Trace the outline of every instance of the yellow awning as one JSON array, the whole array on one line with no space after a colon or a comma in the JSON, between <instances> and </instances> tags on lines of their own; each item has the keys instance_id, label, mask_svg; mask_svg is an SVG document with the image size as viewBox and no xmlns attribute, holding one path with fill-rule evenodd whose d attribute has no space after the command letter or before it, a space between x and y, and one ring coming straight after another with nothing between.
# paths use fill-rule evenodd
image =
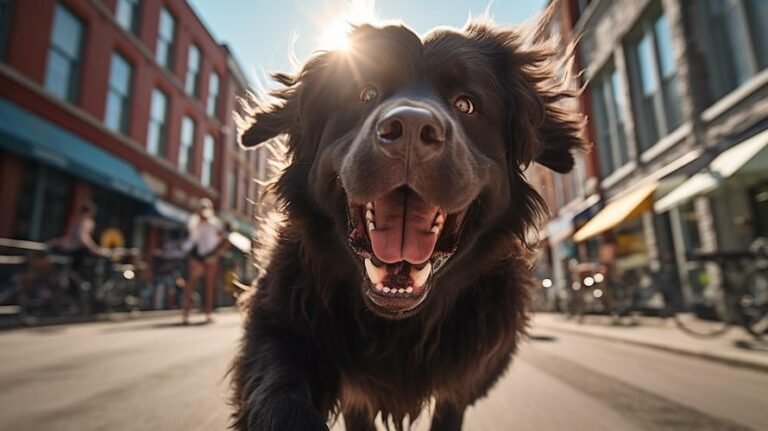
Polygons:
<instances>
[{"instance_id":1,"label":"yellow awning","mask_svg":"<svg viewBox=\"0 0 768 431\"><path fill-rule=\"evenodd\" d=\"M575 233L573 238L575 242L579 242L584 241L608 230L611 229L624 221L632 218L652 208L653 204L653 195L658 186L658 182L652 182L633 191L625 195L612 200L606 206Z\"/></svg>"}]
</instances>

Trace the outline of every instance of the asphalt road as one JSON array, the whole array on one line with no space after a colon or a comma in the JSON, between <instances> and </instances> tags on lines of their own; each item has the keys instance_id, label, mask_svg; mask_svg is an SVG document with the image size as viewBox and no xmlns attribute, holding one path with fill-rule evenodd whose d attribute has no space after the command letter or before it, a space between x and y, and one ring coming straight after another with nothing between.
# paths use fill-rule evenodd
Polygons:
<instances>
[{"instance_id":1,"label":"asphalt road","mask_svg":"<svg viewBox=\"0 0 768 431\"><path fill-rule=\"evenodd\" d=\"M237 313L220 314L213 325L177 326L177 319L138 320L134 322L85 324L0 333L0 430L107 430L111 431L162 430L224 430L228 420L226 369L239 335L240 322ZM717 430L768 429L768 374L625 344L533 328L534 338L523 347L511 370L488 397L471 408L465 420L465 430ZM429 426L424 413L413 429L424 430ZM338 422L333 431L344 429Z\"/></svg>"}]
</instances>

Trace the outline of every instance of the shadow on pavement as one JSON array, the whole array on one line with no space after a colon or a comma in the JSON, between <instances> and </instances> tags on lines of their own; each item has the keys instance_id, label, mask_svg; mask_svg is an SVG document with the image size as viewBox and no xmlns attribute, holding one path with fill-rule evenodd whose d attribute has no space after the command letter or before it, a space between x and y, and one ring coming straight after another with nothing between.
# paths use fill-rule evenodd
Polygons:
<instances>
[{"instance_id":1,"label":"shadow on pavement","mask_svg":"<svg viewBox=\"0 0 768 431\"><path fill-rule=\"evenodd\" d=\"M735 347L746 350L753 351L764 352L768 352L768 341L748 340L737 340L733 343Z\"/></svg>"},{"instance_id":2,"label":"shadow on pavement","mask_svg":"<svg viewBox=\"0 0 768 431\"><path fill-rule=\"evenodd\" d=\"M532 334L527 337L532 341L545 342L554 342L558 340L558 338L554 336L550 335L540 335Z\"/></svg>"}]
</instances>

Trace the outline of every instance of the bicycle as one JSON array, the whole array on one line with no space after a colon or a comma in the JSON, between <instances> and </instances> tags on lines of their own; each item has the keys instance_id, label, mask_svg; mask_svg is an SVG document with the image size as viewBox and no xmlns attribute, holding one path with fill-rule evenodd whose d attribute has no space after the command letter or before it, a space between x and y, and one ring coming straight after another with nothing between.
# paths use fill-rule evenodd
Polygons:
<instances>
[{"instance_id":1,"label":"bicycle","mask_svg":"<svg viewBox=\"0 0 768 431\"><path fill-rule=\"evenodd\" d=\"M680 329L689 334L701 337L713 337L724 334L734 325L742 326L750 335L759 340L768 334L768 254L763 247L754 245L746 252L699 253L689 256L689 261L715 265L721 270L722 280L718 280L711 276L709 271L700 270L696 285L689 299L690 305L684 309L673 306L672 316Z\"/></svg>"},{"instance_id":2,"label":"bicycle","mask_svg":"<svg viewBox=\"0 0 768 431\"><path fill-rule=\"evenodd\" d=\"M139 271L144 268L138 258L139 253L137 249L114 249L109 257L98 258L95 265L95 283L96 287L95 298L102 312L111 315L118 312L138 313L141 309L141 296L142 290L138 279Z\"/></svg>"}]
</instances>

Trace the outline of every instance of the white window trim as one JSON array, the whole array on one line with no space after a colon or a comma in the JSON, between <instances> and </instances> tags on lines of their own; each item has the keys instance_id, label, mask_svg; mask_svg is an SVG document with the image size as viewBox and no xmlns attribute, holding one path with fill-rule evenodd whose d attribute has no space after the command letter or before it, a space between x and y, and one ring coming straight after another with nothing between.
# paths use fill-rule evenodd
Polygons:
<instances>
[{"instance_id":1,"label":"white window trim","mask_svg":"<svg viewBox=\"0 0 768 431\"><path fill-rule=\"evenodd\" d=\"M753 94L768 84L768 68L766 68L741 85L732 90L713 104L702 113L702 119L707 123L714 121L739 104L745 99Z\"/></svg>"},{"instance_id":2,"label":"white window trim","mask_svg":"<svg viewBox=\"0 0 768 431\"><path fill-rule=\"evenodd\" d=\"M690 122L685 122L670 133L660 138L656 143L646 150L641 153L640 160L645 163L650 162L683 140L692 132L692 126Z\"/></svg>"}]
</instances>

